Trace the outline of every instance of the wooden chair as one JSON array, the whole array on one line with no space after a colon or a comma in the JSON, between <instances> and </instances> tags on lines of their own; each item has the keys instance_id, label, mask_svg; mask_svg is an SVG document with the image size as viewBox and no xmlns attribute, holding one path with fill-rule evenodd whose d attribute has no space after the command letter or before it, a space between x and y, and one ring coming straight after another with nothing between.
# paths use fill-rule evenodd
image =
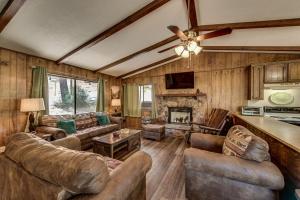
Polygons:
<instances>
[{"instance_id":1,"label":"wooden chair","mask_svg":"<svg viewBox=\"0 0 300 200\"><path fill-rule=\"evenodd\" d=\"M223 129L225 125L226 121L229 111L227 110L214 108L211 113L207 122L208 123L203 124L197 123L192 123L192 124L197 126L199 130L197 131L191 131L194 132L208 133L211 134L220 135L220 134Z\"/></svg>"}]
</instances>

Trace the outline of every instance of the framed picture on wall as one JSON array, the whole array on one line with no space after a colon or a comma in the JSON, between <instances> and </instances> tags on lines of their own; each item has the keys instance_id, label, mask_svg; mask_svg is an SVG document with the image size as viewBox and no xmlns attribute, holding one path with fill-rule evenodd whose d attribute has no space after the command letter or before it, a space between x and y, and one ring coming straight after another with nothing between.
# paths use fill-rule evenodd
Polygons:
<instances>
[{"instance_id":1,"label":"framed picture on wall","mask_svg":"<svg viewBox=\"0 0 300 200\"><path fill-rule=\"evenodd\" d=\"M118 86L111 86L111 99L120 99L120 87Z\"/></svg>"}]
</instances>

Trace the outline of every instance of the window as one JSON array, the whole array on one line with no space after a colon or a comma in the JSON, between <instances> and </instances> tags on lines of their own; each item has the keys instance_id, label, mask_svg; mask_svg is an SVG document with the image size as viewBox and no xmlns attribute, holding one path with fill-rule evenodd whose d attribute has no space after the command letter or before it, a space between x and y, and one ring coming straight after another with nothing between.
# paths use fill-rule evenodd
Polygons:
<instances>
[{"instance_id":1,"label":"window","mask_svg":"<svg viewBox=\"0 0 300 200\"><path fill-rule=\"evenodd\" d=\"M143 86L139 86L140 102L152 102L152 85L141 85Z\"/></svg>"},{"instance_id":2,"label":"window","mask_svg":"<svg viewBox=\"0 0 300 200\"><path fill-rule=\"evenodd\" d=\"M62 114L67 114L82 113L96 111L97 86L96 82L85 81L62 77L50 75L48 77L49 108L49 114L53 115Z\"/></svg>"},{"instance_id":3,"label":"window","mask_svg":"<svg viewBox=\"0 0 300 200\"><path fill-rule=\"evenodd\" d=\"M76 80L76 113L80 113L95 112L96 110L97 89L97 83L93 82L78 80Z\"/></svg>"}]
</instances>

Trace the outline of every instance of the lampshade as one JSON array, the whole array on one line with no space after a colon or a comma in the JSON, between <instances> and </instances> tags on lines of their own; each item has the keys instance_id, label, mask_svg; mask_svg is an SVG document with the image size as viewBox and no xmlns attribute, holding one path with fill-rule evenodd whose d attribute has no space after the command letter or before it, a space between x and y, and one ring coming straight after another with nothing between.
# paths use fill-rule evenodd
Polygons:
<instances>
[{"instance_id":1,"label":"lampshade","mask_svg":"<svg viewBox=\"0 0 300 200\"><path fill-rule=\"evenodd\" d=\"M20 111L23 112L34 112L38 111L45 110L45 107L43 98L29 98L25 99L22 99L21 102Z\"/></svg>"},{"instance_id":2,"label":"lampshade","mask_svg":"<svg viewBox=\"0 0 300 200\"><path fill-rule=\"evenodd\" d=\"M111 104L111 106L118 107L116 106L121 106L121 100L119 99L112 99Z\"/></svg>"}]
</instances>

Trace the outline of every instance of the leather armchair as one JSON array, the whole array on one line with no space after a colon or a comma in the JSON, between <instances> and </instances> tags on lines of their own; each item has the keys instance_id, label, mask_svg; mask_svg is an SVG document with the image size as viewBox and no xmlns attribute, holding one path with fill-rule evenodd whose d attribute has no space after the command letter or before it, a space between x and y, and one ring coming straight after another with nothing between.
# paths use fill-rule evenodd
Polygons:
<instances>
[{"instance_id":1,"label":"leather armchair","mask_svg":"<svg viewBox=\"0 0 300 200\"><path fill-rule=\"evenodd\" d=\"M234 200L238 199L243 200L273 200L279 198L276 191L282 189L284 185L284 180L282 175L278 168L272 163L268 161L261 162L251 161L232 156L228 156L221 154L223 144L225 137L198 133L191 136L191 148L185 150L184 155L186 197L190 200L220 200L224 199L229 200Z\"/></svg>"}]
</instances>

